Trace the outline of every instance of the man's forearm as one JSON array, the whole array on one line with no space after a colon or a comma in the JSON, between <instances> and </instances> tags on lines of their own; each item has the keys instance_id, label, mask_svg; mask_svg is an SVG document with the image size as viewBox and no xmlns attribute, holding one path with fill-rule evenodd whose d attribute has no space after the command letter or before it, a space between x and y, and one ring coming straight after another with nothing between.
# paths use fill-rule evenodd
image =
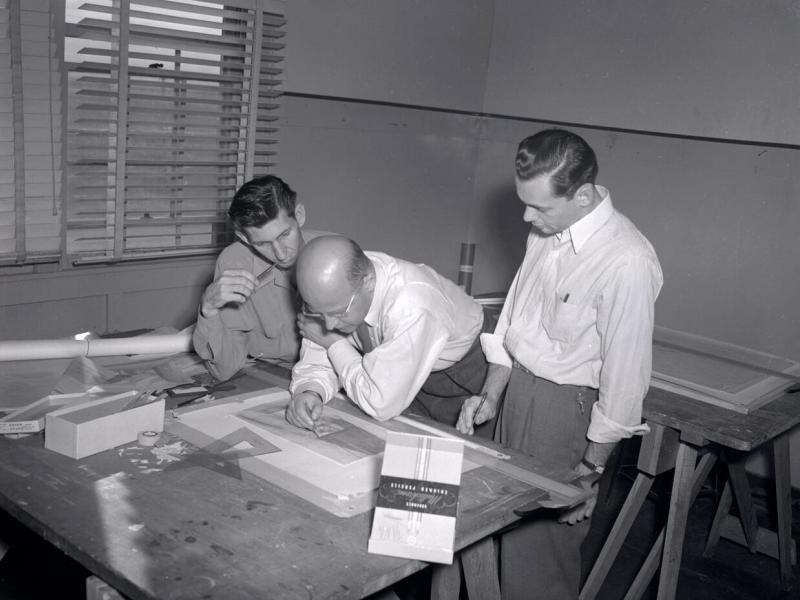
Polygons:
<instances>
[{"instance_id":1,"label":"man's forearm","mask_svg":"<svg viewBox=\"0 0 800 600\"><path fill-rule=\"evenodd\" d=\"M590 463L604 468L618 442L602 443L590 441L584 455L584 459Z\"/></svg>"},{"instance_id":2,"label":"man's forearm","mask_svg":"<svg viewBox=\"0 0 800 600\"><path fill-rule=\"evenodd\" d=\"M497 405L507 385L511 375L512 368L496 363L489 363L487 374L482 391L487 395L487 401Z\"/></svg>"}]
</instances>

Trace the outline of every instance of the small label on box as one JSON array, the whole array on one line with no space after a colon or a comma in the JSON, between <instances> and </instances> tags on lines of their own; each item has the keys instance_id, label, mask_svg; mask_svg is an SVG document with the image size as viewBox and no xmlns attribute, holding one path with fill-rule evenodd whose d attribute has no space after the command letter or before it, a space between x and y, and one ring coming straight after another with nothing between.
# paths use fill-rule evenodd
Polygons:
<instances>
[{"instance_id":1,"label":"small label on box","mask_svg":"<svg viewBox=\"0 0 800 600\"><path fill-rule=\"evenodd\" d=\"M381 476L376 503L378 507L407 510L453 517L457 514L459 491L459 486L449 484L397 477Z\"/></svg>"}]
</instances>

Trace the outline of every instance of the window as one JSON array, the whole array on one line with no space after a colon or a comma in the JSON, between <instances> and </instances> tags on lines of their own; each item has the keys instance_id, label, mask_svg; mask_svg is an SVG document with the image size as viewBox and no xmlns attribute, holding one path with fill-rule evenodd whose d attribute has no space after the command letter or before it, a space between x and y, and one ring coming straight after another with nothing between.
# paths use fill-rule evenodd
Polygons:
<instances>
[{"instance_id":1,"label":"window","mask_svg":"<svg viewBox=\"0 0 800 600\"><path fill-rule=\"evenodd\" d=\"M46 34L53 39L53 19L63 30L63 51L55 50L52 42L48 118L36 121L53 134L53 141L36 139L38 144L51 143L49 172L54 178L37 182L36 199L19 200L20 167L15 164L13 224L7 206L8 174L0 173L0 245L1 256L16 262L31 262L18 249L30 243L31 226L20 229L20 208L30 224L32 211L55 215L55 244L48 257L60 255L65 264L118 261L214 252L230 240L226 212L235 189L255 174L267 173L272 165L284 20L279 0L231 0L221 3L187 0L66 0L57 16L47 0L0 0L21 13L40 3L51 22ZM17 114L28 109L28 98L10 108L16 123L11 142L0 133L0 153L20 156L18 145L27 149L34 142L16 133ZM28 159L22 171L26 190L32 182ZM12 59L9 70L11 82L18 80ZM63 162L63 175L52 166ZM62 85L67 105L61 109ZM66 126L61 128L60 114L65 114ZM6 78L0 63L0 78Z\"/></svg>"},{"instance_id":2,"label":"window","mask_svg":"<svg viewBox=\"0 0 800 600\"><path fill-rule=\"evenodd\" d=\"M54 25L63 16L45 0L0 0L0 265L57 261L61 252L62 211L61 207L63 163L61 97L57 38Z\"/></svg>"}]
</instances>

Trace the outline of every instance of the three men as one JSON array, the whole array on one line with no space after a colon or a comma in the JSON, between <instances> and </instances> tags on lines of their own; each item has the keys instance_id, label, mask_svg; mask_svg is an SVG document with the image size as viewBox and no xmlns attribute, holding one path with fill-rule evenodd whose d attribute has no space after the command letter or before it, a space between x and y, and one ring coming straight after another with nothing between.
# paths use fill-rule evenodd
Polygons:
<instances>
[{"instance_id":1,"label":"three men","mask_svg":"<svg viewBox=\"0 0 800 600\"><path fill-rule=\"evenodd\" d=\"M367 414L383 420L410 409L456 426L464 433L472 433L474 424L484 423L483 435L491 434L497 421L495 440L552 464L572 469L576 477L600 473L618 441L647 431L641 423L642 401L650 383L655 302L664 279L653 247L628 219L614 209L609 191L595 183L598 169L595 153L582 137L567 131L551 128L522 140L516 156L516 189L525 207L524 220L532 225L525 256L512 283L495 331L480 336L483 353L476 342L485 322L481 308L459 288L424 265L416 265L376 252L363 252L353 241L337 236L319 237L306 245L297 263L297 286L305 302L297 324L304 338L299 359L293 370L287 419L297 426L312 429L326 402L341 388ZM580 547L588 531L594 500L552 518L532 518L502 537L501 586L504 599L577 598L580 579ZM250 274L230 273L219 289L206 291L201 315L213 317L224 299L248 298L257 284ZM274 244L281 239L280 226L265 232L257 224L239 226L243 242ZM297 224L297 236L304 214L286 210L282 221Z\"/></svg>"},{"instance_id":2,"label":"three men","mask_svg":"<svg viewBox=\"0 0 800 600\"><path fill-rule=\"evenodd\" d=\"M294 278L294 265L305 242L302 227L306 217L304 205L296 202L296 193L280 178L269 175L256 178L244 184L235 194L228 212L238 240L225 248L217 259L214 280L204 292L193 336L194 349L203 358L209 371L219 380L227 380L244 366L249 357L293 363L297 359L300 341L296 326L296 314L301 306Z\"/></svg>"},{"instance_id":3,"label":"three men","mask_svg":"<svg viewBox=\"0 0 800 600\"><path fill-rule=\"evenodd\" d=\"M294 366L290 388L292 396L286 418L297 426L312 429L324 405L340 388L366 413L381 421L398 415L413 403L411 410L454 426L460 414L463 400L479 391L487 369L479 341L484 322L483 308L454 283L442 277L428 266L415 264L376 252L365 252L353 241L340 236L324 236L308 242L297 263L297 283L305 304L297 322L304 338L299 362ZM488 426L484 435L492 435Z\"/></svg>"},{"instance_id":4,"label":"three men","mask_svg":"<svg viewBox=\"0 0 800 600\"><path fill-rule=\"evenodd\" d=\"M655 301L664 279L653 247L628 219L614 209L608 189L595 184L598 167L594 152L582 138L568 131L554 129L540 132L521 141L516 157L516 189L525 207L523 219L533 225L524 259L511 285L495 333L482 335L482 346L490 365L483 391L487 396L479 415L474 415L481 397L468 398L457 427L466 434L474 416L477 423L494 415L505 390L495 440L553 464L573 469L576 477L601 472L617 441L647 431L641 423L642 402L650 383ZM580 546L588 531L594 500L554 518L531 519L502 537L501 586L504 599L577 598L580 576Z\"/></svg>"}]
</instances>

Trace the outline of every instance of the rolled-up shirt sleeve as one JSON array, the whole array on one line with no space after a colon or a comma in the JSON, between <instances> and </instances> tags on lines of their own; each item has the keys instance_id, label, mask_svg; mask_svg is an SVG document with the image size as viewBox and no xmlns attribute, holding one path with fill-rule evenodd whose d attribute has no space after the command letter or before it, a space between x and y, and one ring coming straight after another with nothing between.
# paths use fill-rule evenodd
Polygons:
<instances>
[{"instance_id":1,"label":"rolled-up shirt sleeve","mask_svg":"<svg viewBox=\"0 0 800 600\"><path fill-rule=\"evenodd\" d=\"M611 286L605 290L604 297L598 307L597 321L601 339L602 368L600 374L599 397L593 408L591 421L587 436L592 441L602 443L615 442L649 430L641 421L643 400L649 388L652 365L652 338L654 323L654 304L662 283L662 277L658 265L648 257L636 255L623 258L615 268L615 274Z\"/></svg>"},{"instance_id":2,"label":"rolled-up shirt sleeve","mask_svg":"<svg viewBox=\"0 0 800 600\"><path fill-rule=\"evenodd\" d=\"M505 336L510 324L510 320L513 309L513 304L515 297L521 269L518 270L508 292L496 326L493 333L483 333L480 337L481 346L487 361L491 363L499 364L511 368L513 362L511 356L506 349L504 344Z\"/></svg>"}]
</instances>

